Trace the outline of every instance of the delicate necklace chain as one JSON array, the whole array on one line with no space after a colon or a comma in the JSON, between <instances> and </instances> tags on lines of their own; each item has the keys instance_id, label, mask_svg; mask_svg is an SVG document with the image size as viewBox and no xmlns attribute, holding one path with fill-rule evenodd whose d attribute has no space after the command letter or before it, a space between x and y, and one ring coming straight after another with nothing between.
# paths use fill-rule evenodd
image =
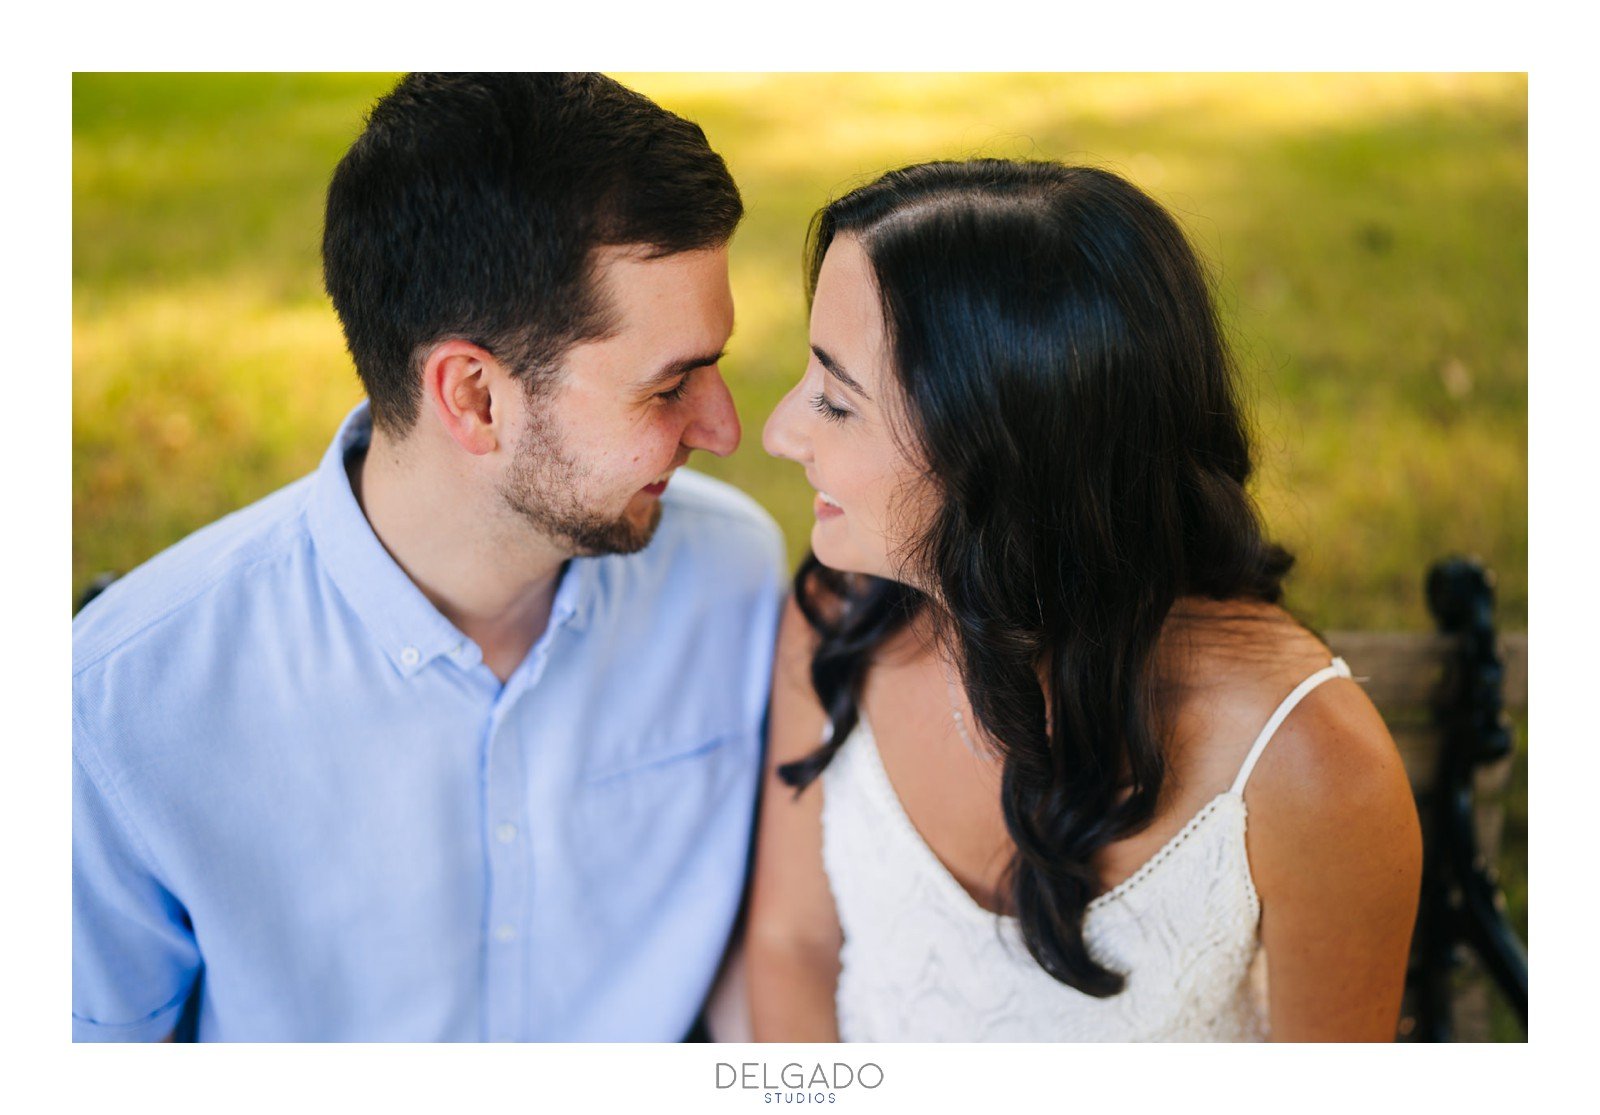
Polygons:
<instances>
[{"instance_id":1,"label":"delicate necklace chain","mask_svg":"<svg viewBox=\"0 0 1600 1115\"><path fill-rule=\"evenodd\" d=\"M959 733L961 739L967 750L976 758L982 759L985 757L980 754L966 728L965 719L960 710L956 694L956 688L947 666L941 662L941 669L944 675L952 718Z\"/></svg>"}]
</instances>

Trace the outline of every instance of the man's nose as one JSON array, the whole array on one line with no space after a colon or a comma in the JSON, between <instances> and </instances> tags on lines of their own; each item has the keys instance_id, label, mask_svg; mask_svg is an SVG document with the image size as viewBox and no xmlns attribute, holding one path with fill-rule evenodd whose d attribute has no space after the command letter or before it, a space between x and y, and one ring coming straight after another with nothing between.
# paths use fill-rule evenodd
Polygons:
<instances>
[{"instance_id":1,"label":"man's nose","mask_svg":"<svg viewBox=\"0 0 1600 1115\"><path fill-rule=\"evenodd\" d=\"M741 436L741 426L732 397L718 369L711 367L699 376L703 382L695 386L695 416L683 436L683 443L693 449L703 449L721 457L729 456L738 446Z\"/></svg>"},{"instance_id":2,"label":"man's nose","mask_svg":"<svg viewBox=\"0 0 1600 1115\"><path fill-rule=\"evenodd\" d=\"M783 397L766 421L763 431L762 444L766 452L773 456L805 463L805 443L800 427L793 414L793 409L797 393L801 389L798 385Z\"/></svg>"}]
</instances>

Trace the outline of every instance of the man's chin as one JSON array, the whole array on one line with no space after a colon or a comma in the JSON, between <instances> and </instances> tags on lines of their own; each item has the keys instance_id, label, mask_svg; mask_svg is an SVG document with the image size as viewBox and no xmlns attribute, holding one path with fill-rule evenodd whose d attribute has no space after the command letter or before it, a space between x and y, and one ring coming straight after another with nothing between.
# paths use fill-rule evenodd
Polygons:
<instances>
[{"instance_id":1,"label":"man's chin","mask_svg":"<svg viewBox=\"0 0 1600 1115\"><path fill-rule=\"evenodd\" d=\"M660 523L662 510L659 500L651 499L646 507L636 509L630 506L621 517L602 526L598 525L568 535L577 556L627 555L638 552L646 547L652 539Z\"/></svg>"}]
</instances>

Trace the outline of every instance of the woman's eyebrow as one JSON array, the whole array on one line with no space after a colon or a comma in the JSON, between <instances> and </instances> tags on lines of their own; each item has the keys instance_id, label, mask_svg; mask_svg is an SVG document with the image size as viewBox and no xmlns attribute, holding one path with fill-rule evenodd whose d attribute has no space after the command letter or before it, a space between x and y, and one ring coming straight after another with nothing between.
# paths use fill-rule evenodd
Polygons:
<instances>
[{"instance_id":1,"label":"woman's eyebrow","mask_svg":"<svg viewBox=\"0 0 1600 1115\"><path fill-rule=\"evenodd\" d=\"M871 401L871 397L859 383L856 379L849 375L835 359L815 344L811 344L811 350L827 371L847 387L851 389L867 401Z\"/></svg>"}]
</instances>

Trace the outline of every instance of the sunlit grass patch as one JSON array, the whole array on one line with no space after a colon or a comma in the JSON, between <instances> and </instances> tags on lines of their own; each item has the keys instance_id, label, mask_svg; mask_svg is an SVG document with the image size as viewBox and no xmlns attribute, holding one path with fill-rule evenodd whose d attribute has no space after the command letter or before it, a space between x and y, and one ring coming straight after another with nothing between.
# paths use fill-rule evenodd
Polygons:
<instances>
[{"instance_id":1,"label":"sunlit grass patch","mask_svg":"<svg viewBox=\"0 0 1600 1115\"><path fill-rule=\"evenodd\" d=\"M1273 525L1302 555L1291 598L1319 626L1426 625L1419 590L1426 563L1451 548L1478 551L1498 573L1507 624L1526 624L1526 81L1521 75L677 75L624 76L624 80L701 123L740 181L750 211L732 254L739 327L725 368L745 425L745 442L732 459L699 464L745 487L775 511L797 557L810 529L809 499L797 470L760 452L759 427L805 362L799 255L815 207L853 184L909 160L987 154L1089 161L1127 174L1174 211L1211 264L1264 439L1260 496ZM330 170L393 75L79 75L74 86L74 590L101 568L124 569L217 515L310 469L356 389L318 274L321 199Z\"/></svg>"},{"instance_id":2,"label":"sunlit grass patch","mask_svg":"<svg viewBox=\"0 0 1600 1115\"><path fill-rule=\"evenodd\" d=\"M194 528L263 495L312 468L330 431L361 393L342 349L338 327L323 307L305 303L278 304L258 290L216 283L130 296L74 327L74 582L80 586L101 570L125 570Z\"/></svg>"}]
</instances>

